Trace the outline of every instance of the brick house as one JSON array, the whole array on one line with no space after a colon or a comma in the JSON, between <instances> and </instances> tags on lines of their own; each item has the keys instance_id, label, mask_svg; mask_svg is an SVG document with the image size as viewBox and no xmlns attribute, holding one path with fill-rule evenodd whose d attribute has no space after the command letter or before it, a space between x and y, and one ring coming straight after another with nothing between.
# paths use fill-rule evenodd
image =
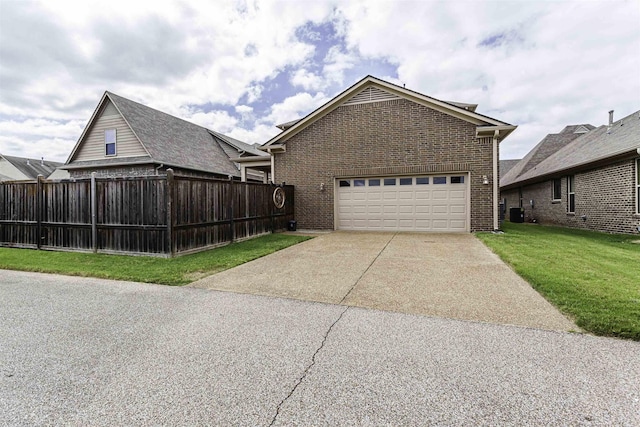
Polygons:
<instances>
[{"instance_id":1,"label":"brick house","mask_svg":"<svg viewBox=\"0 0 640 427\"><path fill-rule=\"evenodd\" d=\"M279 126L283 131L260 148L271 154L272 174L276 182L295 185L296 218L300 229L317 229L464 232L496 229L498 224L498 144L517 127L477 113L476 105L441 101L373 77L367 76L304 118Z\"/></svg>"},{"instance_id":2,"label":"brick house","mask_svg":"<svg viewBox=\"0 0 640 427\"><path fill-rule=\"evenodd\" d=\"M640 110L615 122L611 111L608 125L595 128L589 125L568 126L560 134L550 135L533 149L522 161L503 176L500 183L502 199L507 210L516 207L524 208L525 220L557 225L616 233L637 233L640 221Z\"/></svg>"},{"instance_id":3,"label":"brick house","mask_svg":"<svg viewBox=\"0 0 640 427\"><path fill-rule=\"evenodd\" d=\"M176 174L189 176L226 178L231 177L241 179L240 168L233 158L254 157L269 160L267 155L253 146L114 94L106 91L62 169L68 170L72 178L89 177L93 171L103 177L132 176L165 174L167 168L173 168ZM266 181L267 177L262 171L251 169L245 175L251 180Z\"/></svg>"}]
</instances>

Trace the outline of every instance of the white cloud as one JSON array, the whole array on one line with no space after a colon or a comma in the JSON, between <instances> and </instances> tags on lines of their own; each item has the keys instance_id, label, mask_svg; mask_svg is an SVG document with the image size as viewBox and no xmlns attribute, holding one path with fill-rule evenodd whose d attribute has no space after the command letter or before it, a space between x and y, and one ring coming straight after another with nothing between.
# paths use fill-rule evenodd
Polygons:
<instances>
[{"instance_id":1,"label":"white cloud","mask_svg":"<svg viewBox=\"0 0 640 427\"><path fill-rule=\"evenodd\" d=\"M272 105L270 114L259 121L262 123L270 123L275 125L284 123L301 118L305 116L326 102L330 99L321 92L314 95L304 92L286 98L283 102Z\"/></svg>"},{"instance_id":2,"label":"white cloud","mask_svg":"<svg viewBox=\"0 0 640 427\"><path fill-rule=\"evenodd\" d=\"M302 87L305 91L314 90L320 90L326 87L326 85L321 76L320 76L303 68L301 69L297 69L293 74L290 79L291 84L298 87Z\"/></svg>"},{"instance_id":3,"label":"white cloud","mask_svg":"<svg viewBox=\"0 0 640 427\"><path fill-rule=\"evenodd\" d=\"M328 100L326 93L336 94L381 64L385 79L437 98L480 104L478 111L521 127L501 145L502 157L521 157L547 133L560 131L567 124L584 123L603 124L610 108L620 117L640 108L640 26L640 11L635 0L538 2L510 1L459 1L435 2L413 1L346 1L286 2L261 0L201 2L156 1L151 9L147 3L116 0L3 2L0 21L0 153L29 156L42 151L58 152L63 145L70 151L105 89L249 142L264 142L279 131L272 125L301 117ZM338 32L328 39L313 28L326 28L330 23Z\"/></svg>"}]
</instances>

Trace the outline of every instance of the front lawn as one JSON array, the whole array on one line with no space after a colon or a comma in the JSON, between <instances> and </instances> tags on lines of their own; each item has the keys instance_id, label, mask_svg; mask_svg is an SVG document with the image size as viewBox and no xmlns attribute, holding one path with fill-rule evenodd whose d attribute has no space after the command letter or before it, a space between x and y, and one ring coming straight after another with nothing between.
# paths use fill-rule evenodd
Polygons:
<instances>
[{"instance_id":1,"label":"front lawn","mask_svg":"<svg viewBox=\"0 0 640 427\"><path fill-rule=\"evenodd\" d=\"M640 244L632 242L640 240L640 236L618 235L530 224L514 224L505 222L502 234L478 233L477 237L496 253L548 300L566 314L573 318L578 326L597 335L619 337L640 341Z\"/></svg>"},{"instance_id":2,"label":"front lawn","mask_svg":"<svg viewBox=\"0 0 640 427\"><path fill-rule=\"evenodd\" d=\"M86 253L42 251L26 249L0 248L0 269L18 270L61 274L173 285L183 285L209 275L244 263L306 240L311 237L280 234L267 235L198 253L170 259L153 257L113 255Z\"/></svg>"}]
</instances>

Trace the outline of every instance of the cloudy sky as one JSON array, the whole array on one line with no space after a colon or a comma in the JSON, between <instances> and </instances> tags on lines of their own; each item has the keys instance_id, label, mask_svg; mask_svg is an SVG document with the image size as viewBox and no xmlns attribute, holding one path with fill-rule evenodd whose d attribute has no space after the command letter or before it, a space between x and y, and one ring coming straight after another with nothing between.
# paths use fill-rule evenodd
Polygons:
<instances>
[{"instance_id":1,"label":"cloudy sky","mask_svg":"<svg viewBox=\"0 0 640 427\"><path fill-rule=\"evenodd\" d=\"M559 132L566 124L605 124L610 108L618 119L640 109L640 0L570 1L277 1L211 0L188 1L0 0L0 154L65 161L106 89L120 95L250 143L263 143L280 131L273 126L305 115L365 76L372 75L439 99L479 104L478 112L520 126L501 146L501 158L520 158L548 133Z\"/></svg>"}]
</instances>

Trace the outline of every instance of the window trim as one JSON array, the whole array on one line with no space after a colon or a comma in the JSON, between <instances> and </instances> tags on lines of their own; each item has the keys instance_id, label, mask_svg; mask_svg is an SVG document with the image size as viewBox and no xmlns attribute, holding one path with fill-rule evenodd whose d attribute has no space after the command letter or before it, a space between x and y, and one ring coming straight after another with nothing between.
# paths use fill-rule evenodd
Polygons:
<instances>
[{"instance_id":1,"label":"window trim","mask_svg":"<svg viewBox=\"0 0 640 427\"><path fill-rule=\"evenodd\" d=\"M562 197L562 178L557 178L552 180L552 200L553 202L557 202L561 201ZM559 194L556 194L556 189L557 187L558 193ZM556 187L556 182L558 182L558 186Z\"/></svg>"},{"instance_id":2,"label":"window trim","mask_svg":"<svg viewBox=\"0 0 640 427\"><path fill-rule=\"evenodd\" d=\"M117 129L105 129L104 134L104 144L105 150L104 152L106 157L113 157L117 156ZM107 133L112 131L113 133L113 142L108 142L107 139ZM108 147L109 145L113 145L113 154L109 154L108 151Z\"/></svg>"},{"instance_id":3,"label":"window trim","mask_svg":"<svg viewBox=\"0 0 640 427\"><path fill-rule=\"evenodd\" d=\"M636 214L640 215L640 158L639 158L637 159L636 160Z\"/></svg>"},{"instance_id":4,"label":"window trim","mask_svg":"<svg viewBox=\"0 0 640 427\"><path fill-rule=\"evenodd\" d=\"M569 175L567 178L567 213L571 214L575 214L575 175ZM573 201L573 210L570 209Z\"/></svg>"}]
</instances>

